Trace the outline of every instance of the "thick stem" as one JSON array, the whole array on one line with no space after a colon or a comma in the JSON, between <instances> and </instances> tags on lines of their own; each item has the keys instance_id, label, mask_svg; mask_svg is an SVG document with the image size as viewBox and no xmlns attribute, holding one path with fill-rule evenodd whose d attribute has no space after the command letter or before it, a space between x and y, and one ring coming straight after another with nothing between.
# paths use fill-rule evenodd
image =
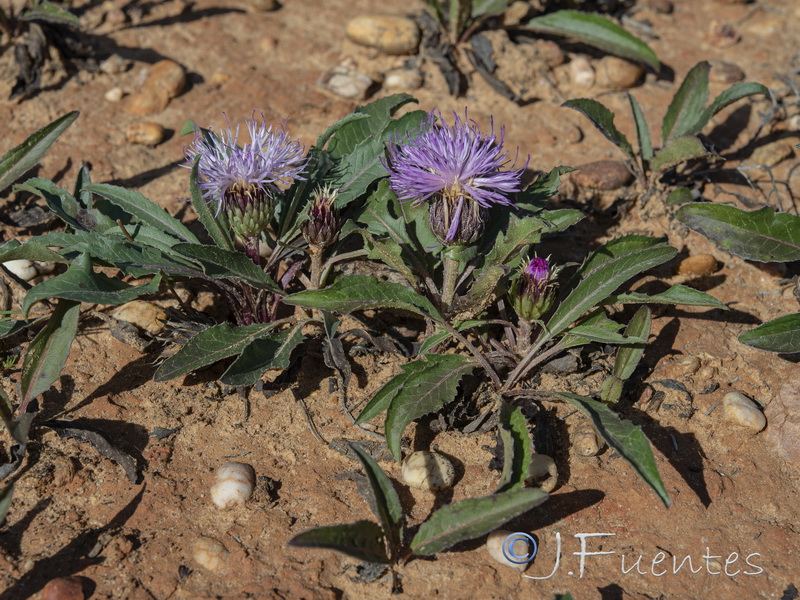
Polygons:
<instances>
[{"instance_id":1,"label":"thick stem","mask_svg":"<svg viewBox=\"0 0 800 600\"><path fill-rule=\"evenodd\" d=\"M309 252L311 259L310 275L309 290L319 290L323 267L322 260L323 252L323 248L317 245L309 245Z\"/></svg>"},{"instance_id":2,"label":"thick stem","mask_svg":"<svg viewBox=\"0 0 800 600\"><path fill-rule=\"evenodd\" d=\"M257 266L261 267L261 260L259 252L259 237L249 237L244 240L245 246L245 250L246 254Z\"/></svg>"},{"instance_id":3,"label":"thick stem","mask_svg":"<svg viewBox=\"0 0 800 600\"><path fill-rule=\"evenodd\" d=\"M456 285L458 279L460 267L460 261L448 252L444 265L442 297L442 308L445 313L448 313L452 307L455 295Z\"/></svg>"}]
</instances>

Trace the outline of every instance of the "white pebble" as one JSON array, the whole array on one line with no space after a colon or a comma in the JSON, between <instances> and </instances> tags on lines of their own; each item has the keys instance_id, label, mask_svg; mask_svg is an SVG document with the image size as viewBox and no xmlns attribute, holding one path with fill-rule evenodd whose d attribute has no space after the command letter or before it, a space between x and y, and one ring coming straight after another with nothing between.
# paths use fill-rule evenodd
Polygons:
<instances>
[{"instance_id":1,"label":"white pebble","mask_svg":"<svg viewBox=\"0 0 800 600\"><path fill-rule=\"evenodd\" d=\"M253 492L255 484L255 471L251 465L238 462L227 462L217 469L216 476L216 481L211 488L211 497L214 504L223 509L243 505L249 499Z\"/></svg>"},{"instance_id":2,"label":"white pebble","mask_svg":"<svg viewBox=\"0 0 800 600\"><path fill-rule=\"evenodd\" d=\"M104 94L104 98L109 102L115 103L120 101L123 97L123 93L122 89L118 87L115 87L110 89Z\"/></svg>"},{"instance_id":3,"label":"white pebble","mask_svg":"<svg viewBox=\"0 0 800 600\"><path fill-rule=\"evenodd\" d=\"M386 89L399 90L416 90L423 86L423 77L421 72L417 69L394 69L385 73L385 77L383 85Z\"/></svg>"},{"instance_id":4,"label":"white pebble","mask_svg":"<svg viewBox=\"0 0 800 600\"><path fill-rule=\"evenodd\" d=\"M592 425L585 424L575 432L573 439L573 446L577 454L584 457L589 457L596 456L602 450L602 445Z\"/></svg>"},{"instance_id":5,"label":"white pebble","mask_svg":"<svg viewBox=\"0 0 800 600\"><path fill-rule=\"evenodd\" d=\"M35 278L39 274L33 261L25 259L19 259L5 262L2 264L10 273L25 281L29 281Z\"/></svg>"},{"instance_id":6,"label":"white pebble","mask_svg":"<svg viewBox=\"0 0 800 600\"><path fill-rule=\"evenodd\" d=\"M451 487L455 478L454 468L450 460L440 453L425 451L418 451L410 454L403 461L401 475L404 482L409 486L434 492Z\"/></svg>"},{"instance_id":7,"label":"white pebble","mask_svg":"<svg viewBox=\"0 0 800 600\"><path fill-rule=\"evenodd\" d=\"M486 543L486 548L490 556L498 563L509 568L522 572L526 570L530 562L526 561L519 563L513 561L522 561L526 557L530 556L532 551L531 543L523 535L512 539L508 539L514 532L503 530L497 530L489 534ZM505 554L503 546L507 539L508 543L505 548Z\"/></svg>"},{"instance_id":8,"label":"white pebble","mask_svg":"<svg viewBox=\"0 0 800 600\"><path fill-rule=\"evenodd\" d=\"M729 421L757 432L763 430L766 425L766 418L755 402L746 396L738 392L729 392L723 397L724 418Z\"/></svg>"},{"instance_id":9,"label":"white pebble","mask_svg":"<svg viewBox=\"0 0 800 600\"><path fill-rule=\"evenodd\" d=\"M216 572L222 570L225 566L229 553L223 544L215 539L208 537L200 537L195 542L193 546L193 558L199 565L211 571Z\"/></svg>"},{"instance_id":10,"label":"white pebble","mask_svg":"<svg viewBox=\"0 0 800 600\"><path fill-rule=\"evenodd\" d=\"M590 88L594 85L596 76L595 72L588 59L582 56L577 56L570 61L569 68L572 81L577 87L586 88Z\"/></svg>"},{"instance_id":11,"label":"white pebble","mask_svg":"<svg viewBox=\"0 0 800 600\"><path fill-rule=\"evenodd\" d=\"M550 492L555 489L558 479L558 470L554 460L550 456L534 453L531 458L531 462L529 466L529 480L532 482L533 486L538 488L545 492Z\"/></svg>"}]
</instances>

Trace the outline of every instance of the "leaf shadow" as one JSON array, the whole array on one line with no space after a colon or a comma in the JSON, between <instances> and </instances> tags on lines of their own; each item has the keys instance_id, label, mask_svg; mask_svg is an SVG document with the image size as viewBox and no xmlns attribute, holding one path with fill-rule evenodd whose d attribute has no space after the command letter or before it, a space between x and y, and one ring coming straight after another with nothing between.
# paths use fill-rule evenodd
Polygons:
<instances>
[{"instance_id":1,"label":"leaf shadow","mask_svg":"<svg viewBox=\"0 0 800 600\"><path fill-rule=\"evenodd\" d=\"M87 556L97 543L101 535L121 529L133 514L140 503L145 492L145 485L139 491L106 525L83 532L49 557L37 561L31 570L26 573L16 582L0 594L0 600L17 600L21 598L29 598L44 588L47 582L58 577L66 577L79 573L90 566L102 563L104 559L100 556L92 558Z\"/></svg>"}]
</instances>

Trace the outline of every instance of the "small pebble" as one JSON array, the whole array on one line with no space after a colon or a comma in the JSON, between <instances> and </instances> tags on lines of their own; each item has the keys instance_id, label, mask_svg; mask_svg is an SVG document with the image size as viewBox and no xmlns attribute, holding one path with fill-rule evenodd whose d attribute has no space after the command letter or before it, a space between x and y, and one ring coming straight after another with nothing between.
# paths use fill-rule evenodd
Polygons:
<instances>
[{"instance_id":1,"label":"small pebble","mask_svg":"<svg viewBox=\"0 0 800 600\"><path fill-rule=\"evenodd\" d=\"M111 102L115 103L120 101L124 95L122 89L118 87L114 87L105 92L104 96L105 100Z\"/></svg>"},{"instance_id":2,"label":"small pebble","mask_svg":"<svg viewBox=\"0 0 800 600\"><path fill-rule=\"evenodd\" d=\"M147 78L144 83L144 88L153 87L163 89L167 94L170 99L178 96L183 90L187 81L185 70L180 65L173 61L169 60L163 60L154 64L150 69Z\"/></svg>"},{"instance_id":3,"label":"small pebble","mask_svg":"<svg viewBox=\"0 0 800 600\"><path fill-rule=\"evenodd\" d=\"M209 83L217 87L222 86L230 80L230 76L226 73L220 72L214 72L209 79Z\"/></svg>"},{"instance_id":4,"label":"small pebble","mask_svg":"<svg viewBox=\"0 0 800 600\"><path fill-rule=\"evenodd\" d=\"M572 181L580 187L598 190L614 190L622 188L632 180L633 176L624 163L620 161L610 160L603 160L581 165L576 172L572 172L571 177Z\"/></svg>"},{"instance_id":5,"label":"small pebble","mask_svg":"<svg viewBox=\"0 0 800 600\"><path fill-rule=\"evenodd\" d=\"M531 462L529 466L529 475L528 479L531 483L533 487L537 487L543 491L548 493L554 490L557 484L558 478L558 470L554 460L549 456L542 454L534 453L531 458Z\"/></svg>"},{"instance_id":6,"label":"small pebble","mask_svg":"<svg viewBox=\"0 0 800 600\"><path fill-rule=\"evenodd\" d=\"M193 558L199 565L213 572L218 572L225 568L229 553L223 544L217 540L213 538L203 536L199 538L194 542L193 549Z\"/></svg>"},{"instance_id":7,"label":"small pebble","mask_svg":"<svg viewBox=\"0 0 800 600\"><path fill-rule=\"evenodd\" d=\"M573 437L572 445L579 456L588 457L596 456L602 450L602 445L593 427L588 423L582 425L575 433Z\"/></svg>"},{"instance_id":8,"label":"small pebble","mask_svg":"<svg viewBox=\"0 0 800 600\"><path fill-rule=\"evenodd\" d=\"M112 54L111 56L100 63L99 68L101 72L111 75L119 74L128 70L132 64L131 62L116 54Z\"/></svg>"},{"instance_id":9,"label":"small pebble","mask_svg":"<svg viewBox=\"0 0 800 600\"><path fill-rule=\"evenodd\" d=\"M677 275L690 275L700 277L712 275L717 270L718 266L717 260L713 256L706 254L700 254L685 258L678 264L677 271Z\"/></svg>"},{"instance_id":10,"label":"small pebble","mask_svg":"<svg viewBox=\"0 0 800 600\"><path fill-rule=\"evenodd\" d=\"M451 487L455 479L455 470L450 460L439 452L419 451L410 454L403 460L401 474L402 479L408 486L433 492Z\"/></svg>"},{"instance_id":11,"label":"small pebble","mask_svg":"<svg viewBox=\"0 0 800 600\"><path fill-rule=\"evenodd\" d=\"M134 300L119 307L111 313L113 317L120 321L132 324L150 333L155 334L164 329L167 318L167 314L161 307L150 302L139 300Z\"/></svg>"},{"instance_id":12,"label":"small pebble","mask_svg":"<svg viewBox=\"0 0 800 600\"><path fill-rule=\"evenodd\" d=\"M577 56L570 61L569 66L570 77L573 83L576 87L587 89L594 85L596 77L595 72L587 58L582 56Z\"/></svg>"},{"instance_id":13,"label":"small pebble","mask_svg":"<svg viewBox=\"0 0 800 600\"><path fill-rule=\"evenodd\" d=\"M711 67L708 79L712 82L727 84L731 84L743 81L745 77L745 73L740 67L733 63L717 60L709 61Z\"/></svg>"},{"instance_id":14,"label":"small pebble","mask_svg":"<svg viewBox=\"0 0 800 600\"><path fill-rule=\"evenodd\" d=\"M50 580L44 587L41 596L42 600L84 600L83 583L82 578L72 576L70 577L62 577Z\"/></svg>"},{"instance_id":15,"label":"small pebble","mask_svg":"<svg viewBox=\"0 0 800 600\"><path fill-rule=\"evenodd\" d=\"M609 89L618 90L623 90L631 88L639 84L643 78L645 71L644 67L640 65L615 56L606 56L597 61L596 69L596 81L598 86Z\"/></svg>"},{"instance_id":16,"label":"small pebble","mask_svg":"<svg viewBox=\"0 0 800 600\"><path fill-rule=\"evenodd\" d=\"M559 124L561 128L561 135L571 144L575 144L579 143L583 140L584 136L582 129L578 126L568 121L564 121Z\"/></svg>"},{"instance_id":17,"label":"small pebble","mask_svg":"<svg viewBox=\"0 0 800 600\"><path fill-rule=\"evenodd\" d=\"M503 545L507 538L515 532L503 530L496 530L487 536L486 548L490 556L496 562L502 565L520 572L524 572L530 564L528 561L517 563L507 558L503 551ZM510 541L504 550L511 558L518 557L514 560L522 560L526 557L530 556L532 552L532 546L529 540L521 536Z\"/></svg>"},{"instance_id":18,"label":"small pebble","mask_svg":"<svg viewBox=\"0 0 800 600\"><path fill-rule=\"evenodd\" d=\"M423 84L423 76L419 69L396 69L386 72L383 84L386 89L393 90L415 90L421 88Z\"/></svg>"},{"instance_id":19,"label":"small pebble","mask_svg":"<svg viewBox=\"0 0 800 600\"><path fill-rule=\"evenodd\" d=\"M2 263L5 268L11 273L24 281L29 281L38 276L38 272L33 261L25 259L17 259Z\"/></svg>"},{"instance_id":20,"label":"small pebble","mask_svg":"<svg viewBox=\"0 0 800 600\"><path fill-rule=\"evenodd\" d=\"M516 0L507 7L503 16L503 26L516 26L521 24L527 17L531 9L530 3L522 0Z\"/></svg>"},{"instance_id":21,"label":"small pebble","mask_svg":"<svg viewBox=\"0 0 800 600\"><path fill-rule=\"evenodd\" d=\"M729 392L723 397L724 418L728 421L752 430L758 432L764 429L766 425L766 419L764 414L752 400L746 396L738 392Z\"/></svg>"},{"instance_id":22,"label":"small pebble","mask_svg":"<svg viewBox=\"0 0 800 600\"><path fill-rule=\"evenodd\" d=\"M785 160L794 156L793 144L783 141L775 141L759 147L754 150L750 158L751 164L763 165L772 167L777 165Z\"/></svg>"},{"instance_id":23,"label":"small pebble","mask_svg":"<svg viewBox=\"0 0 800 600\"><path fill-rule=\"evenodd\" d=\"M702 366L696 373L694 379L699 382L704 382L712 380L717 377L717 370L715 367L706 365L708 366Z\"/></svg>"},{"instance_id":24,"label":"small pebble","mask_svg":"<svg viewBox=\"0 0 800 600\"><path fill-rule=\"evenodd\" d=\"M169 103L170 99L168 93L163 89L159 87L144 87L141 92L137 92L129 96L124 103L124 108L128 113L142 116L155 114L164 110Z\"/></svg>"},{"instance_id":25,"label":"small pebble","mask_svg":"<svg viewBox=\"0 0 800 600\"><path fill-rule=\"evenodd\" d=\"M698 372L701 367L701 362L699 358L695 356L687 356L680 359L679 364L680 369L684 375L691 376Z\"/></svg>"},{"instance_id":26,"label":"small pebble","mask_svg":"<svg viewBox=\"0 0 800 600\"><path fill-rule=\"evenodd\" d=\"M150 146L155 146L163 141L165 134L164 128L159 124L152 122L135 122L128 125L126 129L126 138L129 143L134 144L138 144Z\"/></svg>"},{"instance_id":27,"label":"small pebble","mask_svg":"<svg viewBox=\"0 0 800 600\"><path fill-rule=\"evenodd\" d=\"M281 7L280 3L276 0L254 0L252 5L255 10L259 12L272 12L277 10Z\"/></svg>"},{"instance_id":28,"label":"small pebble","mask_svg":"<svg viewBox=\"0 0 800 600\"><path fill-rule=\"evenodd\" d=\"M358 44L375 48L385 53L399 55L416 53L420 38L420 30L412 18L370 15L358 16L346 25L346 35L352 41Z\"/></svg>"},{"instance_id":29,"label":"small pebble","mask_svg":"<svg viewBox=\"0 0 800 600\"><path fill-rule=\"evenodd\" d=\"M727 48L736 44L740 40L740 35L732 25L718 19L713 19L709 24L706 34L706 41L711 45L718 48Z\"/></svg>"},{"instance_id":30,"label":"small pebble","mask_svg":"<svg viewBox=\"0 0 800 600\"><path fill-rule=\"evenodd\" d=\"M346 65L339 65L328 72L322 75L319 81L319 86L339 96L346 98L361 100L365 99L369 89L373 84L372 79L366 75L358 72Z\"/></svg>"},{"instance_id":31,"label":"small pebble","mask_svg":"<svg viewBox=\"0 0 800 600\"><path fill-rule=\"evenodd\" d=\"M253 493L255 485L255 470L251 465L244 463L231 461L225 463L216 470L216 482L211 487L211 499L218 508L225 509L243 506Z\"/></svg>"},{"instance_id":32,"label":"small pebble","mask_svg":"<svg viewBox=\"0 0 800 600\"><path fill-rule=\"evenodd\" d=\"M550 40L537 39L534 42L538 55L545 63L548 67L552 68L564 64L566 60L566 55L558 44Z\"/></svg>"},{"instance_id":33,"label":"small pebble","mask_svg":"<svg viewBox=\"0 0 800 600\"><path fill-rule=\"evenodd\" d=\"M794 380L783 384L778 393L766 407L765 414L771 425L765 434L765 439L779 458L796 467L800 467L800 381Z\"/></svg>"}]
</instances>

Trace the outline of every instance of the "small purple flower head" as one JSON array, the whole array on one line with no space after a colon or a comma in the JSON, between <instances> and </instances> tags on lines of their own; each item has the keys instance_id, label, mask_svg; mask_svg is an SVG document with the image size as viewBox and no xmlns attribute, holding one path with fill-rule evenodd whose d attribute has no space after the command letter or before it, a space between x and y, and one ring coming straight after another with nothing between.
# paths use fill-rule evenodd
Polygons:
<instances>
[{"instance_id":1,"label":"small purple flower head","mask_svg":"<svg viewBox=\"0 0 800 600\"><path fill-rule=\"evenodd\" d=\"M308 219L302 223L301 230L304 238L309 245L323 248L335 242L338 238L341 222L335 204L337 192L326 186L315 191L308 215Z\"/></svg>"},{"instance_id":2,"label":"small purple flower head","mask_svg":"<svg viewBox=\"0 0 800 600\"><path fill-rule=\"evenodd\" d=\"M393 141L388 150L388 161L384 163L389 173L390 187L401 201L411 201L419 205L429 201L429 223L433 232L441 242L450 245L463 245L476 241L481 234L490 210L495 205L514 206L508 195L520 190L522 174L528 163L517 169L508 167L508 152L503 149L504 128L500 129L499 138L495 135L493 123L491 133L483 134L476 123L468 119L466 111L464 121L454 112L454 125L436 125L437 113L431 112L421 125L419 131L402 142Z\"/></svg>"},{"instance_id":3,"label":"small purple flower head","mask_svg":"<svg viewBox=\"0 0 800 600\"><path fill-rule=\"evenodd\" d=\"M186 149L187 168L192 168L195 159L199 156L198 170L199 176L198 185L206 202L217 202L216 215L224 209L235 233L243 237L256 237L268 226L273 213L275 198L281 193L278 184L290 185L295 179L304 180L302 173L308 161L304 156L305 148L301 143L290 138L285 129L285 123L274 129L272 125L268 126L262 113L260 122L255 119L247 120L246 124L251 142L238 146L239 127L232 131L230 125L217 136L198 130L194 140Z\"/></svg>"},{"instance_id":4,"label":"small purple flower head","mask_svg":"<svg viewBox=\"0 0 800 600\"><path fill-rule=\"evenodd\" d=\"M511 286L510 295L513 306L519 317L528 321L533 321L538 319L550 309L555 298L555 291L556 285L554 281L557 270L551 268L547 259L536 257L523 264L523 268L518 278Z\"/></svg>"}]
</instances>

